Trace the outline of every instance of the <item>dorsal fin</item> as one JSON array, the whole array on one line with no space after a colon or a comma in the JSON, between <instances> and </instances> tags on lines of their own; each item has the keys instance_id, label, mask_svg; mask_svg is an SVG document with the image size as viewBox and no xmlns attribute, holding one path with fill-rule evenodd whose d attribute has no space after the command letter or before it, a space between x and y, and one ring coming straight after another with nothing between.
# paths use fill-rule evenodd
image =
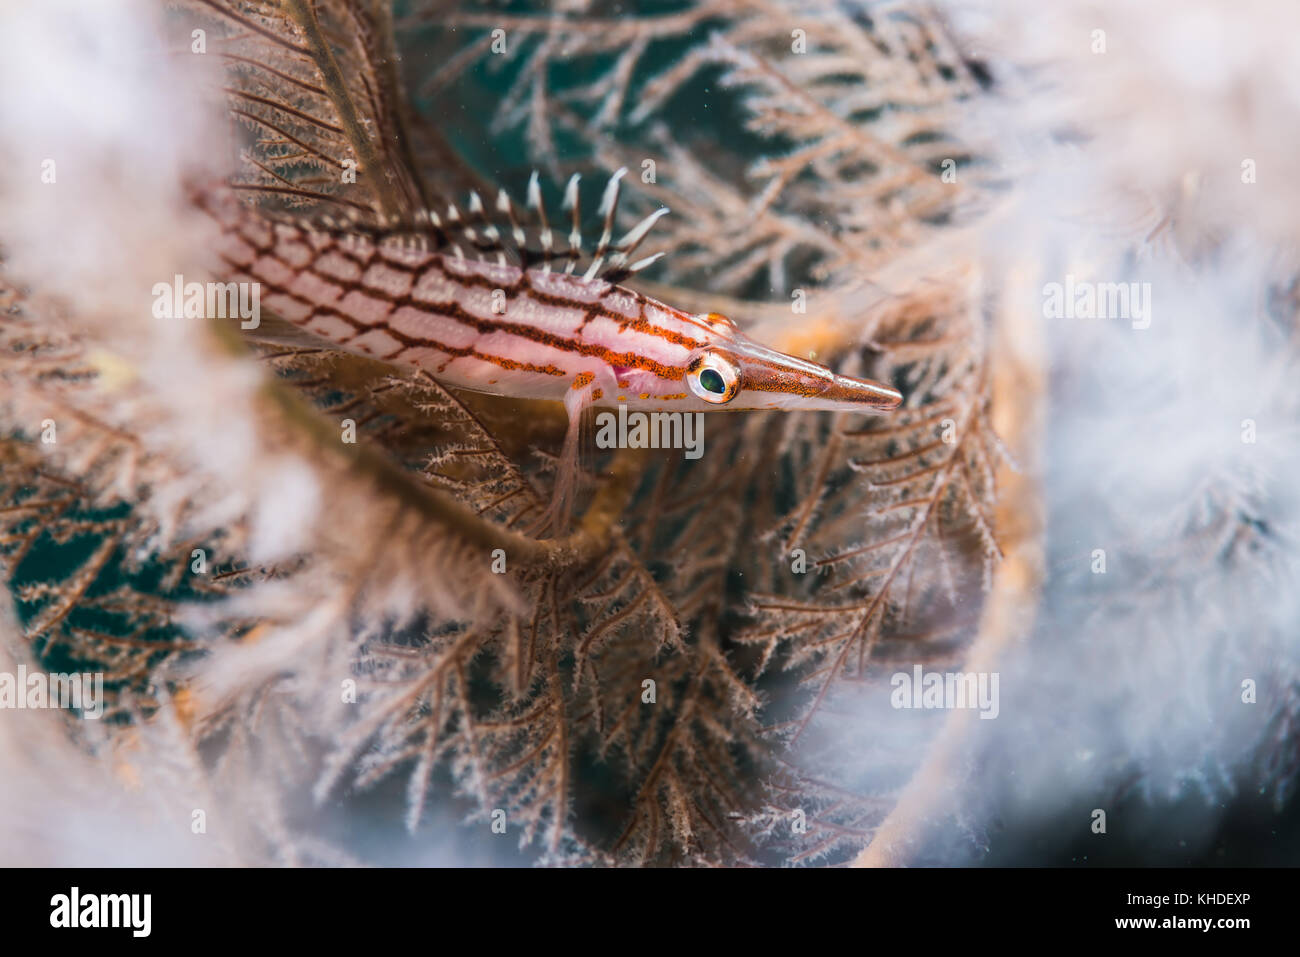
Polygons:
<instances>
[{"instance_id":1,"label":"dorsal fin","mask_svg":"<svg viewBox=\"0 0 1300 957\"><path fill-rule=\"evenodd\" d=\"M565 186L563 208L571 212L566 251L558 250L542 196L538 173L534 170L528 182L524 208L528 215L523 217L505 189L499 190L495 205L490 210L476 190L470 193L463 210L451 202L442 213L432 208L418 210L408 217L385 218L352 210L300 218L288 213L268 214L271 219L291 223L316 232L367 238L377 244L391 243L435 251L444 251L463 259L469 249L485 262L492 256L500 265L513 261L525 270L540 262L543 272L551 271L558 255L565 259L564 271L572 275L585 256L579 197L580 176L575 172ZM625 166L608 179L597 213L602 217L601 231L582 279L616 282L651 265L664 254L660 253L629 263L630 257L660 218L670 211L664 206L644 217L615 243L612 238Z\"/></svg>"}]
</instances>

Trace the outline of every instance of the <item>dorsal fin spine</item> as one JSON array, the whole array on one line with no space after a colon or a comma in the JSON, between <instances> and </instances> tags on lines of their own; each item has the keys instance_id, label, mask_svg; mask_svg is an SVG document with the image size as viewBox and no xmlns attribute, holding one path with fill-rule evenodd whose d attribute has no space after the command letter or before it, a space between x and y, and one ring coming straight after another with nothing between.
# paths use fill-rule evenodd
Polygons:
<instances>
[{"instance_id":1,"label":"dorsal fin spine","mask_svg":"<svg viewBox=\"0 0 1300 957\"><path fill-rule=\"evenodd\" d=\"M517 258L521 268L530 269L540 257L542 273L550 273L560 252L546 211L537 170L532 172L527 185L526 206L534 225L523 223L507 190L498 190L492 218L478 191L470 191L464 212L453 202L447 204L444 216L432 207L417 210L407 218L372 213L367 220L355 209L303 218L270 213L269 218L318 233L344 234L340 241L394 242L408 248L435 250L447 247L457 259L466 259L466 251L457 240L457 234L467 241L480 261L487 262L486 253L495 253L497 264L508 265L510 258ZM622 180L628 171L625 166L614 172L605 185L597 211L603 226L587 267L579 276L584 282L599 278L614 283L657 262L664 254L648 256L627 265L633 253L668 209L663 206L642 218L615 242L614 237ZM573 274L584 257L580 202L580 174L574 172L565 185L562 207L570 212L564 273ZM540 252L528 248L530 228L535 229Z\"/></svg>"}]
</instances>

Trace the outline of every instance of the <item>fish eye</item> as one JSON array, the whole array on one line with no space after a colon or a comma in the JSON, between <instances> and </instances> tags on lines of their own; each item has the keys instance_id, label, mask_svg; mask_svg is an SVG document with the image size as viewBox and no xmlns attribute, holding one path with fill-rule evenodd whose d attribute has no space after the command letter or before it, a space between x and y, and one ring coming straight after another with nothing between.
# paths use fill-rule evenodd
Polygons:
<instances>
[{"instance_id":1,"label":"fish eye","mask_svg":"<svg viewBox=\"0 0 1300 957\"><path fill-rule=\"evenodd\" d=\"M707 353L694 360L690 366L686 377L689 388L699 398L712 404L721 404L731 401L739 391L738 374L736 368L731 362L719 355L711 353Z\"/></svg>"}]
</instances>

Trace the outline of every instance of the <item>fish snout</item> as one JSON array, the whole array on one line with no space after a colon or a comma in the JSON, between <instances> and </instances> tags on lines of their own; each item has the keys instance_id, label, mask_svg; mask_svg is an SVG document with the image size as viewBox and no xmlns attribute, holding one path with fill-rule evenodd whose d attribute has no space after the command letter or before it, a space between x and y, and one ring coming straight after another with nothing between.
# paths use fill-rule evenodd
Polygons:
<instances>
[{"instance_id":1,"label":"fish snout","mask_svg":"<svg viewBox=\"0 0 1300 957\"><path fill-rule=\"evenodd\" d=\"M848 412L883 413L894 410L901 404L903 396L897 389L877 381L844 375L827 370L825 385L816 397L819 408Z\"/></svg>"}]
</instances>

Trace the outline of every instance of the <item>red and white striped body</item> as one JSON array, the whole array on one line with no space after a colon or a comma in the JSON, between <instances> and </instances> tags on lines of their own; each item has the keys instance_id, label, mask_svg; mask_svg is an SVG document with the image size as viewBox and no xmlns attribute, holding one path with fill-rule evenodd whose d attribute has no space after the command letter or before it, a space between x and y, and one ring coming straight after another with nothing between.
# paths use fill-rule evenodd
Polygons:
<instances>
[{"instance_id":1,"label":"red and white striped body","mask_svg":"<svg viewBox=\"0 0 1300 957\"><path fill-rule=\"evenodd\" d=\"M731 321L715 314L692 316L617 284L538 266L528 269L395 242L270 219L228 195L204 197L202 204L223 228L218 249L223 280L260 283L263 308L349 351L424 370L447 386L505 395L565 401L568 408L625 403L632 408L698 412L720 409L832 409L878 413L896 407L902 396L889 386L836 374L820 365L776 352L746 338Z\"/></svg>"}]
</instances>

